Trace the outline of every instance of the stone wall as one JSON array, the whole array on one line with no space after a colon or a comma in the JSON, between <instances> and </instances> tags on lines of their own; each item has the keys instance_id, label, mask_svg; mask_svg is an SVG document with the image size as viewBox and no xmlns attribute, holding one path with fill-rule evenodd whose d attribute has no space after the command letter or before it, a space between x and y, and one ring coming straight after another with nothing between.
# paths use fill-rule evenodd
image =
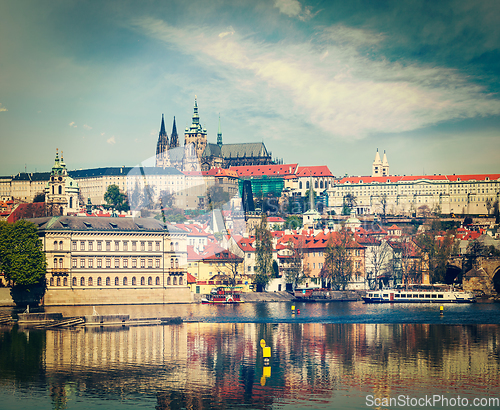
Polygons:
<instances>
[{"instance_id":1,"label":"stone wall","mask_svg":"<svg viewBox=\"0 0 500 410\"><path fill-rule=\"evenodd\" d=\"M4 287L0 287L0 306L15 306L15 303L14 303L10 294L10 288Z\"/></svg>"},{"instance_id":2,"label":"stone wall","mask_svg":"<svg viewBox=\"0 0 500 410\"><path fill-rule=\"evenodd\" d=\"M51 289L47 291L42 302L45 306L68 305L112 305L135 304L158 304L181 303L193 303L193 296L188 287L177 287L175 288L159 288L139 289L135 288L127 289L104 289L100 288L92 289Z\"/></svg>"}]
</instances>

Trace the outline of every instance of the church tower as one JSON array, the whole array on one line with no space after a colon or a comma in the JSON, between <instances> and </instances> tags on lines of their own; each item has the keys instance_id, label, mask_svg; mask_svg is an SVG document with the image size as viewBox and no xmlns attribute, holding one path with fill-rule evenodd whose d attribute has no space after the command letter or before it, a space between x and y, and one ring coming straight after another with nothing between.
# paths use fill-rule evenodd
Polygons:
<instances>
[{"instance_id":1,"label":"church tower","mask_svg":"<svg viewBox=\"0 0 500 410\"><path fill-rule=\"evenodd\" d=\"M382 161L381 161L379 153L378 148L377 149L376 155L372 166L372 177L375 177L382 176Z\"/></svg>"},{"instance_id":2,"label":"church tower","mask_svg":"<svg viewBox=\"0 0 500 410\"><path fill-rule=\"evenodd\" d=\"M219 114L218 132L217 135L217 146L218 144L219 148L222 148L223 143L222 142L221 121L220 123L220 112Z\"/></svg>"},{"instance_id":3,"label":"church tower","mask_svg":"<svg viewBox=\"0 0 500 410\"><path fill-rule=\"evenodd\" d=\"M176 126L175 115L174 117L173 124L170 142L170 148L175 148L179 147L178 133L177 132Z\"/></svg>"},{"instance_id":4,"label":"church tower","mask_svg":"<svg viewBox=\"0 0 500 410\"><path fill-rule=\"evenodd\" d=\"M45 200L48 211L49 214L54 216L61 215L66 215L70 212L78 212L79 208L78 198L79 192L79 187L75 180L69 176L64 161L62 151L61 154L61 158L59 161L58 151L56 148L56 156L54 165L52 168L50 179L45 188Z\"/></svg>"},{"instance_id":5,"label":"church tower","mask_svg":"<svg viewBox=\"0 0 500 410\"><path fill-rule=\"evenodd\" d=\"M197 101L197 97L195 96L193 117L191 126L185 129L185 141L184 145L185 153L185 161L187 168L185 166L183 170L192 170L193 165L192 162L194 159L193 154L197 157L198 163L201 163L202 155L207 145L207 130L202 127L199 120ZM189 162L189 165L186 163Z\"/></svg>"},{"instance_id":6,"label":"church tower","mask_svg":"<svg viewBox=\"0 0 500 410\"><path fill-rule=\"evenodd\" d=\"M157 144L156 153L156 167L161 167L163 168L170 167L170 160L168 151L169 147L168 136L165 130L164 117L162 113L162 118L160 130Z\"/></svg>"},{"instance_id":7,"label":"church tower","mask_svg":"<svg viewBox=\"0 0 500 410\"><path fill-rule=\"evenodd\" d=\"M387 159L386 153L384 149L384 153L382 163L382 176L389 176L389 165Z\"/></svg>"}]
</instances>

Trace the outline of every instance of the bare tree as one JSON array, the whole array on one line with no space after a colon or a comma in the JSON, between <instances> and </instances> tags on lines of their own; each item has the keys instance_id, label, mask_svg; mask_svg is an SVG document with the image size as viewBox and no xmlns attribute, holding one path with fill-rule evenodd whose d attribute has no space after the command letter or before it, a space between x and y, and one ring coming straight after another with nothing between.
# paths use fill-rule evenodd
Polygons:
<instances>
[{"instance_id":1,"label":"bare tree","mask_svg":"<svg viewBox=\"0 0 500 410\"><path fill-rule=\"evenodd\" d=\"M338 232L334 239L333 235L329 238L325 252L325 263L322 272L322 276L329 280L333 288L337 290L345 290L352 277L353 271L353 262L351 254L351 248L352 240L348 231L344 229L342 231Z\"/></svg>"},{"instance_id":2,"label":"bare tree","mask_svg":"<svg viewBox=\"0 0 500 410\"><path fill-rule=\"evenodd\" d=\"M287 262L284 266L283 270L285 277L287 283L291 283L294 291L298 285L304 282L304 281L308 276L308 269L304 266L305 248L304 238L301 235L298 240L294 243L291 239L287 245L287 250L290 258L287 258Z\"/></svg>"},{"instance_id":3,"label":"bare tree","mask_svg":"<svg viewBox=\"0 0 500 410\"><path fill-rule=\"evenodd\" d=\"M379 276L387 271L388 257L390 255L391 249L386 241L375 241L373 244L377 246L368 246L369 251L367 260L371 269L367 272L366 279L369 289L375 290L377 283L377 279Z\"/></svg>"}]
</instances>

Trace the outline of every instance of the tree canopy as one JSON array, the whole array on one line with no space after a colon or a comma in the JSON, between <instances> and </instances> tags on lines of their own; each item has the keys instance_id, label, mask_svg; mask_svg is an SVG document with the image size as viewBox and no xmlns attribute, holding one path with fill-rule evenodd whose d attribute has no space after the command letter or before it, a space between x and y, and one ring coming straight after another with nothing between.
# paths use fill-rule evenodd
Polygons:
<instances>
[{"instance_id":1,"label":"tree canopy","mask_svg":"<svg viewBox=\"0 0 500 410\"><path fill-rule=\"evenodd\" d=\"M108 187L104 195L104 199L107 203L107 204L111 206L118 211L127 211L130 209L128 203L127 196L121 192L118 186L113 184Z\"/></svg>"},{"instance_id":2,"label":"tree canopy","mask_svg":"<svg viewBox=\"0 0 500 410\"><path fill-rule=\"evenodd\" d=\"M25 290L29 292L35 289L41 290L40 297L43 295L43 290L45 289L46 257L42 249L42 243L38 236L38 229L34 224L25 220L20 220L13 224L9 224L5 222L0 222L0 268L3 272L7 281L13 282L13 290ZM14 301L18 302L13 293ZM16 295L20 295L17 291Z\"/></svg>"}]
</instances>

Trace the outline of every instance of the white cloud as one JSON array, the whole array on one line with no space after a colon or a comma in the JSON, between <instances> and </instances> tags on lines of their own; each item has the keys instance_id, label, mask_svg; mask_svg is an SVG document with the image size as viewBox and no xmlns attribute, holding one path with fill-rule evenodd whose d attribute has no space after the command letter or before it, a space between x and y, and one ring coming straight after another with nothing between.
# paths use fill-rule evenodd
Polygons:
<instances>
[{"instance_id":1,"label":"white cloud","mask_svg":"<svg viewBox=\"0 0 500 410\"><path fill-rule=\"evenodd\" d=\"M107 138L107 143L111 145L114 145L116 143L115 136L110 137L108 140Z\"/></svg>"},{"instance_id":2,"label":"white cloud","mask_svg":"<svg viewBox=\"0 0 500 410\"><path fill-rule=\"evenodd\" d=\"M2 104L1 102L0 104L0 112L3 112L8 111L7 108L5 108Z\"/></svg>"},{"instance_id":3,"label":"white cloud","mask_svg":"<svg viewBox=\"0 0 500 410\"><path fill-rule=\"evenodd\" d=\"M305 6L302 10L302 4L297 0L275 0L274 5L282 13L290 17L296 17L302 20L306 20L314 16L311 12L310 7Z\"/></svg>"},{"instance_id":4,"label":"white cloud","mask_svg":"<svg viewBox=\"0 0 500 410\"><path fill-rule=\"evenodd\" d=\"M484 92L483 88L472 82L470 78L453 69L436 66L387 61L381 55L377 58L361 53L360 48L373 47L385 39L383 35L364 30L338 25L323 30L316 41L298 43L282 42L277 44L252 41L237 34L220 37L217 32L198 27L176 28L158 20L144 19L134 23L142 32L159 39L200 60L204 67L213 67L227 91L227 106L238 106L235 101L244 101L241 112L251 103L251 109L245 109L270 123L308 123L329 135L343 137L347 139L362 138L372 133L390 133L414 130L448 120L500 114L500 102ZM281 9L293 13L297 12L297 3L279 2Z\"/></svg>"},{"instance_id":5,"label":"white cloud","mask_svg":"<svg viewBox=\"0 0 500 410\"><path fill-rule=\"evenodd\" d=\"M104 136L105 134L105 132L103 132L102 131L101 136Z\"/></svg>"},{"instance_id":6,"label":"white cloud","mask_svg":"<svg viewBox=\"0 0 500 410\"><path fill-rule=\"evenodd\" d=\"M228 35L233 35L235 32L232 26L229 26L227 30L227 31L219 33L218 37L222 38Z\"/></svg>"},{"instance_id":7,"label":"white cloud","mask_svg":"<svg viewBox=\"0 0 500 410\"><path fill-rule=\"evenodd\" d=\"M72 122L69 123L69 126L75 128L78 126L74 124L76 123L72 121Z\"/></svg>"},{"instance_id":8,"label":"white cloud","mask_svg":"<svg viewBox=\"0 0 500 410\"><path fill-rule=\"evenodd\" d=\"M92 128L92 127L87 125L86 123L85 125L84 123L83 128L87 130L91 130Z\"/></svg>"}]
</instances>

